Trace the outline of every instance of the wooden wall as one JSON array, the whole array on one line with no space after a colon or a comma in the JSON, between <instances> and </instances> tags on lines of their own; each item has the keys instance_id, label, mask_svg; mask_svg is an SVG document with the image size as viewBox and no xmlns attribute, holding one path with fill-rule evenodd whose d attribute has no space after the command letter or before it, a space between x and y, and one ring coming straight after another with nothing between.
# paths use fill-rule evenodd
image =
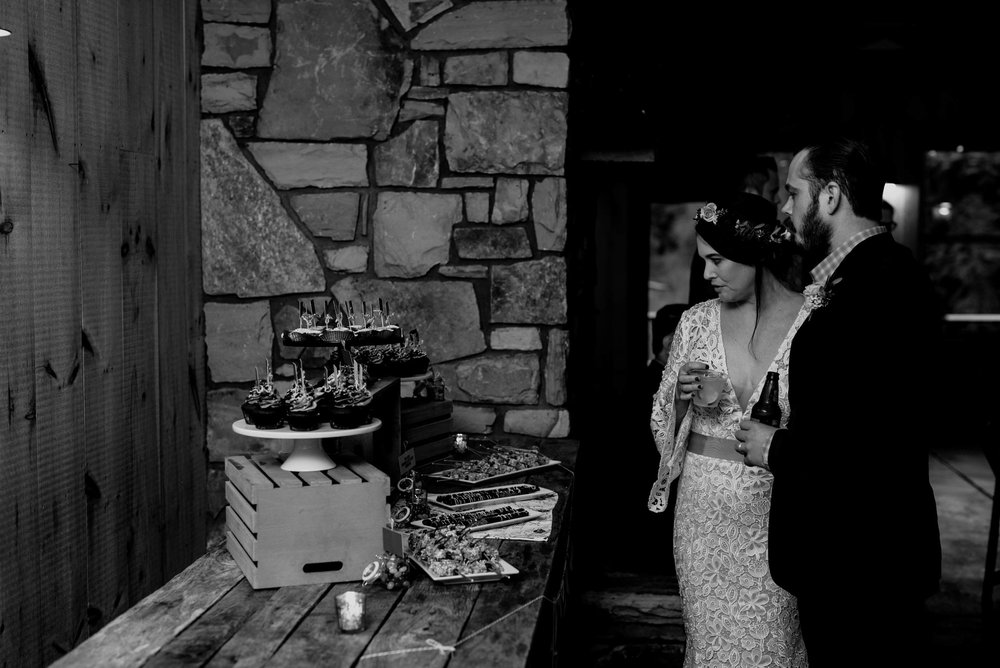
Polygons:
<instances>
[{"instance_id":1,"label":"wooden wall","mask_svg":"<svg viewBox=\"0 0 1000 668\"><path fill-rule=\"evenodd\" d=\"M205 552L204 350L201 315L201 263L198 181L198 53L195 0L1 0L0 25L13 33L0 41L0 407L0 665L39 666L53 661Z\"/></svg>"}]
</instances>

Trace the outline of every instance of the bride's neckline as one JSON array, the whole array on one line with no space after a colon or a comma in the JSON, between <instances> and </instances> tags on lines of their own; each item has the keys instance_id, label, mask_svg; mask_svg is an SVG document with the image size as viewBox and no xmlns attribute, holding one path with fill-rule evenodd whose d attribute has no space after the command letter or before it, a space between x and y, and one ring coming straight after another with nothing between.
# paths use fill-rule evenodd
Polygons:
<instances>
[{"instance_id":1,"label":"bride's neckline","mask_svg":"<svg viewBox=\"0 0 1000 668\"><path fill-rule=\"evenodd\" d=\"M768 371L773 371L777 360L781 359L793 336L792 335L796 330L805 314L804 303L800 304L796 314L785 333L773 356L758 379L754 382L753 389L747 400L746 406L739 401L739 396L731 379L729 360L729 352L726 347L725 339L722 329L722 302L719 301L717 310L716 327L722 353L722 359L723 371L730 380L730 384L735 402L741 409L745 413L755 402L760 393ZM748 306L753 309L753 303Z\"/></svg>"}]
</instances>

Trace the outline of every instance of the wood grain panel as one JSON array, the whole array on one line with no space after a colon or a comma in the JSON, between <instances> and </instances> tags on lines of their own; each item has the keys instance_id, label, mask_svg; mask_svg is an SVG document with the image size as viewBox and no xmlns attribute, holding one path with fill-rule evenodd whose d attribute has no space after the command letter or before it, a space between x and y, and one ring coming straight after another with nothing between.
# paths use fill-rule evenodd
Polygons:
<instances>
[{"instance_id":1,"label":"wood grain panel","mask_svg":"<svg viewBox=\"0 0 1000 668\"><path fill-rule=\"evenodd\" d=\"M0 254L0 351L0 391L4 408L0 431L5 466L0 466L0 534L6 538L0 542L0 625L5 629L0 648L0 665L40 665L42 610L40 606L38 552L37 443L33 426L34 402L32 284L23 277L32 275L32 247L31 146L33 129L28 61L28 20L26 0L5 0L0 6L0 24L11 31L0 49L0 79L3 83L0 108L3 130L0 134Z\"/></svg>"},{"instance_id":2,"label":"wood grain panel","mask_svg":"<svg viewBox=\"0 0 1000 668\"><path fill-rule=\"evenodd\" d=\"M121 125L120 149L154 155L156 143L156 104L155 99L157 62L154 53L154 0L117 0L119 43L118 55L121 78L118 90L119 103L128 120Z\"/></svg>"},{"instance_id":3,"label":"wood grain panel","mask_svg":"<svg viewBox=\"0 0 1000 668\"><path fill-rule=\"evenodd\" d=\"M82 354L80 318L82 264L77 212L78 182L76 95L76 5L68 0L41 0L29 4L28 63L32 92L34 133L31 144L32 311L34 320L35 438L40 449L36 469L39 510L39 541L40 595L46 609L42 617L42 659L48 663L73 648L86 630L86 560L66 558L86 546L86 511L83 474L84 464Z\"/></svg>"},{"instance_id":4,"label":"wood grain panel","mask_svg":"<svg viewBox=\"0 0 1000 668\"><path fill-rule=\"evenodd\" d=\"M5 465L0 468L0 550L0 665L40 666L56 659L205 551L204 359L201 314L200 230L198 192L198 53L195 0L161 3L150 0L4 0L0 5L0 24L14 34L0 41L0 321L0 386L8 408L0 430Z\"/></svg>"},{"instance_id":5,"label":"wood grain panel","mask_svg":"<svg viewBox=\"0 0 1000 668\"><path fill-rule=\"evenodd\" d=\"M201 273L190 273L188 262L191 253L200 259L200 226L197 211L193 216L190 204L196 182L188 178L189 156L199 151L197 128L199 110L197 80L189 65L198 61L184 26L194 24L195 1L154 4L154 53L156 62L155 121L157 164L156 194L156 232L152 250L157 272L157 302L159 390L160 463L165 541L172 547L165 553L164 576L168 578L205 552L205 532L207 460L202 445L204 405L189 348L194 330L200 335ZM191 302L198 305L197 311L190 308Z\"/></svg>"},{"instance_id":6,"label":"wood grain panel","mask_svg":"<svg viewBox=\"0 0 1000 668\"><path fill-rule=\"evenodd\" d=\"M278 588L274 593L219 650L206 665L211 666L258 665L268 665L268 661L303 618L325 594L331 588L331 584L312 584Z\"/></svg>"},{"instance_id":7,"label":"wood grain panel","mask_svg":"<svg viewBox=\"0 0 1000 668\"><path fill-rule=\"evenodd\" d=\"M378 655L402 649L427 648L426 639L432 639L444 645L453 645L458 640L482 587L487 586L478 584L441 586L426 577L417 580L406 592L363 655L365 666L375 668L386 666L446 666L450 656L434 651L419 651L406 654L402 664L398 655Z\"/></svg>"},{"instance_id":8,"label":"wood grain panel","mask_svg":"<svg viewBox=\"0 0 1000 668\"><path fill-rule=\"evenodd\" d=\"M158 418L156 376L156 283L155 269L146 242L155 231L155 213L153 209L155 181L155 159L140 153L123 152L121 180L124 196L121 242L123 327L121 337L123 360L123 410L126 431L124 447L130 458L130 478L135 486L130 522L134 554L129 556L135 567L130 574L129 591L131 600L138 600L163 582L163 548L161 490L159 467Z\"/></svg>"},{"instance_id":9,"label":"wood grain panel","mask_svg":"<svg viewBox=\"0 0 1000 668\"><path fill-rule=\"evenodd\" d=\"M343 633L339 629L336 607L336 596L345 592L359 590L359 583L340 583L333 586L309 614L300 623L274 656L270 658L268 665L277 668L286 667L352 665L379 630L381 620L387 617L403 593L403 589L388 590L382 586L365 587L366 597L365 611L366 626L361 632ZM400 659L397 665L409 665Z\"/></svg>"},{"instance_id":10,"label":"wood grain panel","mask_svg":"<svg viewBox=\"0 0 1000 668\"><path fill-rule=\"evenodd\" d=\"M130 533L129 512L135 491L122 409L124 369L121 345L122 309L121 231L124 195L119 180L118 132L124 115L118 103L117 12L116 4L95 0L84 0L80 3L77 57L79 168L84 175L79 181L79 213L82 253L86 263L87 280L81 282L84 395L85 475L89 606L88 633L92 633L129 607L128 575L133 569L126 542L122 538Z\"/></svg>"},{"instance_id":11,"label":"wood grain panel","mask_svg":"<svg viewBox=\"0 0 1000 668\"><path fill-rule=\"evenodd\" d=\"M81 666L140 666L221 599L243 579L243 575L222 544L218 544L206 557L195 562L160 588L111 622L70 655L54 663L51 668L77 668Z\"/></svg>"},{"instance_id":12,"label":"wood grain panel","mask_svg":"<svg viewBox=\"0 0 1000 668\"><path fill-rule=\"evenodd\" d=\"M255 590L244 578L217 603L198 619L198 623L189 626L144 664L144 668L164 668L181 665L201 665L208 661L248 620L262 608L275 593L274 589Z\"/></svg>"}]
</instances>

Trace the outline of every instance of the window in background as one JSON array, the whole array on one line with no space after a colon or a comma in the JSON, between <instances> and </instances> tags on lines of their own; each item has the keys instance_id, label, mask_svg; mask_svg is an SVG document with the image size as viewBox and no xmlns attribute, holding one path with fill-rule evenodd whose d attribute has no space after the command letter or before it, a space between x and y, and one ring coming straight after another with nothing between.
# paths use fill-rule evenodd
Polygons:
<instances>
[{"instance_id":1,"label":"window in background","mask_svg":"<svg viewBox=\"0 0 1000 668\"><path fill-rule=\"evenodd\" d=\"M924 194L920 215L920 254L952 320L1000 320L1000 153L962 151L960 146L957 151L931 151L926 154Z\"/></svg>"},{"instance_id":2,"label":"window in background","mask_svg":"<svg viewBox=\"0 0 1000 668\"><path fill-rule=\"evenodd\" d=\"M916 256L917 252L919 208L919 190L918 186L886 183L883 192L883 201L889 203L892 208L892 219L895 225L891 232L896 241L908 247Z\"/></svg>"}]
</instances>

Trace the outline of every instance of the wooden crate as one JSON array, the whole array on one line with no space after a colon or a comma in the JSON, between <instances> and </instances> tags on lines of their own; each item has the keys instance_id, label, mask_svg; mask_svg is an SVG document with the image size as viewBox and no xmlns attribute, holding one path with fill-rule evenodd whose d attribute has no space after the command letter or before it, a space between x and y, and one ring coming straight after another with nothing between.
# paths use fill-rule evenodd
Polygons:
<instances>
[{"instance_id":1,"label":"wooden crate","mask_svg":"<svg viewBox=\"0 0 1000 668\"><path fill-rule=\"evenodd\" d=\"M232 456L226 459L227 547L254 589L294 585L361 580L362 569L383 551L382 527L388 522L390 484L389 477L377 468L357 457L342 455L336 458L338 466L328 471L294 473L282 470L278 461L271 456Z\"/></svg>"},{"instance_id":2,"label":"wooden crate","mask_svg":"<svg viewBox=\"0 0 1000 668\"><path fill-rule=\"evenodd\" d=\"M401 400L400 416L402 427L406 429L424 423L452 416L453 404L450 400L439 401L435 400L406 398Z\"/></svg>"},{"instance_id":3,"label":"wooden crate","mask_svg":"<svg viewBox=\"0 0 1000 668\"><path fill-rule=\"evenodd\" d=\"M451 451L453 442L452 401L441 401L422 399L407 399L402 401L401 418L402 450L411 454L415 465Z\"/></svg>"}]
</instances>

